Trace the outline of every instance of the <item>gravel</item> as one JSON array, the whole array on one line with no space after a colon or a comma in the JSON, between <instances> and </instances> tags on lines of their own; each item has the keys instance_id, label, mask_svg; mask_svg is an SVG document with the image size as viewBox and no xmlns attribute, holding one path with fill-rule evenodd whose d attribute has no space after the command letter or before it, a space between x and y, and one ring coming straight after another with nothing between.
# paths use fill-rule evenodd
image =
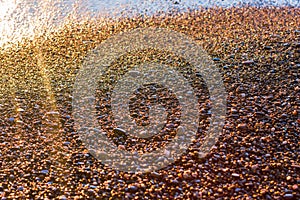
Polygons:
<instances>
[{"instance_id":1,"label":"gravel","mask_svg":"<svg viewBox=\"0 0 300 200\"><path fill-rule=\"evenodd\" d=\"M211 8L180 14L130 18L117 21L90 21L79 24L73 23L56 32L47 32L41 37L20 42L0 51L0 148L0 198L5 199L132 199L300 199L299 124L299 81L299 44L300 10L296 8L262 8L247 7L243 8ZM202 159L198 158L198 150L208 125L209 107L207 100L207 89L201 85L201 78L193 79L193 75L188 75L188 65L183 59L170 56L171 64L176 65L180 61L181 65L176 67L181 68L194 83L201 95L199 112L201 114L197 139L191 146L188 152L172 165L158 171L144 174L137 173L133 174L117 171L100 163L89 153L80 139L73 124L71 103L73 84L80 65L88 50L92 49L112 34L133 28L150 26L166 27L192 36L210 54L221 74L228 94L227 103L228 113L223 131L219 140L209 155ZM172 116L172 126L162 134L152 138L151 142L124 137L121 130L117 130L109 116L110 112L109 101L99 94L97 111L105 113L99 116L99 122L104 124L109 132L108 136L122 149L148 151L164 145L166 139L174 137L174 132L178 126L177 115ZM133 65L144 57L166 62L163 58L164 52L141 52L132 57L121 57L113 67L119 67L125 63ZM122 136L114 138L114 132ZM177 108L170 108L172 112Z\"/></svg>"}]
</instances>

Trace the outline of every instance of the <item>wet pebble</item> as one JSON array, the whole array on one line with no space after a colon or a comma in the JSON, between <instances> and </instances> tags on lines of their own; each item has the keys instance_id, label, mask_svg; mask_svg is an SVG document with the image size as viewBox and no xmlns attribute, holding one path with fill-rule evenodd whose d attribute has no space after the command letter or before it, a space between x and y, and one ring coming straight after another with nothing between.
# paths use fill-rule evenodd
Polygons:
<instances>
[{"instance_id":1,"label":"wet pebble","mask_svg":"<svg viewBox=\"0 0 300 200\"><path fill-rule=\"evenodd\" d=\"M254 63L254 61L252 60L246 60L248 61L243 61L242 64L247 65L255 64Z\"/></svg>"},{"instance_id":2,"label":"wet pebble","mask_svg":"<svg viewBox=\"0 0 300 200\"><path fill-rule=\"evenodd\" d=\"M287 200L295 198L294 197L294 195L292 194L286 194L282 197Z\"/></svg>"}]
</instances>

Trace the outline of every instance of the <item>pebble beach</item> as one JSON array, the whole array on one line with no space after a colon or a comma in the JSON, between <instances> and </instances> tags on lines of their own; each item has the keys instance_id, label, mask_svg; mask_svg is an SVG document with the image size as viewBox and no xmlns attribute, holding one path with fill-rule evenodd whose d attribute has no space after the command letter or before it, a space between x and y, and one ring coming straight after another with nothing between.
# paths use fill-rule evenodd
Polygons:
<instances>
[{"instance_id":1,"label":"pebble beach","mask_svg":"<svg viewBox=\"0 0 300 200\"><path fill-rule=\"evenodd\" d=\"M246 6L238 8L206 8L170 14L162 13L146 16L137 16L108 21L97 19L66 24L61 30L53 32L48 31L32 39L25 39L0 50L0 199L7 199L271 199L300 199L300 150L299 146L300 120L299 116L300 79L299 75L300 33L300 9L296 7L266 7L262 8ZM207 92L203 91L203 104L198 109L202 116L199 122L198 137L181 159L163 169L148 173L136 173L132 174L115 170L95 159L88 151L76 132L72 111L72 88L79 69L88 52L112 35L137 28L156 27L167 28L187 35L199 43L208 53L220 72L227 94L227 114L224 127L218 141L206 157L199 160L197 150L201 144L205 130L209 124L208 117ZM176 125L171 123L167 127L166 134L152 139L151 144L141 140L137 146L130 138L119 138L118 133L112 131L108 136L121 148L129 150L148 147L157 148ZM129 66L137 63L139 59L156 59L164 56L163 52L142 52L136 56L128 56L118 60L114 65L114 69L125 64ZM98 122L105 124L108 132L113 129L109 117L104 117ZM98 112L108 109L107 102L102 102ZM173 56L171 64L175 64L180 59Z\"/></svg>"}]
</instances>

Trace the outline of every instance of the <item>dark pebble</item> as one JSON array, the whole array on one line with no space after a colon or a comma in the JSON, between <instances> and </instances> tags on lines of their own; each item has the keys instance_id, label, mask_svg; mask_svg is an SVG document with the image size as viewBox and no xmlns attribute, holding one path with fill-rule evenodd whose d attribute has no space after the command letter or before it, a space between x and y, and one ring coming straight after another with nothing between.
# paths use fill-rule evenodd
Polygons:
<instances>
[{"instance_id":1,"label":"dark pebble","mask_svg":"<svg viewBox=\"0 0 300 200\"><path fill-rule=\"evenodd\" d=\"M238 124L237 128L239 129L237 130L247 130L247 124L243 124L245 123L242 124Z\"/></svg>"},{"instance_id":2,"label":"dark pebble","mask_svg":"<svg viewBox=\"0 0 300 200\"><path fill-rule=\"evenodd\" d=\"M64 142L63 145L68 146L70 143L71 142Z\"/></svg>"},{"instance_id":3,"label":"dark pebble","mask_svg":"<svg viewBox=\"0 0 300 200\"><path fill-rule=\"evenodd\" d=\"M265 46L264 49L267 50L271 50L273 48L270 46Z\"/></svg>"},{"instance_id":4,"label":"dark pebble","mask_svg":"<svg viewBox=\"0 0 300 200\"><path fill-rule=\"evenodd\" d=\"M292 194L286 194L283 196L285 200L286 198L287 200L295 198L294 197L294 195Z\"/></svg>"},{"instance_id":5,"label":"dark pebble","mask_svg":"<svg viewBox=\"0 0 300 200\"><path fill-rule=\"evenodd\" d=\"M116 136L121 136L126 135L126 131L120 128L116 128L113 130Z\"/></svg>"},{"instance_id":6,"label":"dark pebble","mask_svg":"<svg viewBox=\"0 0 300 200\"><path fill-rule=\"evenodd\" d=\"M46 170L41 170L41 173L44 174L48 174L49 172L49 170L48 170L44 169Z\"/></svg>"},{"instance_id":7,"label":"dark pebble","mask_svg":"<svg viewBox=\"0 0 300 200\"><path fill-rule=\"evenodd\" d=\"M133 192L137 191L138 188L135 186L129 186L128 189L129 192Z\"/></svg>"},{"instance_id":8,"label":"dark pebble","mask_svg":"<svg viewBox=\"0 0 300 200\"><path fill-rule=\"evenodd\" d=\"M19 192L20 191L23 191L24 187L22 186L18 187Z\"/></svg>"}]
</instances>

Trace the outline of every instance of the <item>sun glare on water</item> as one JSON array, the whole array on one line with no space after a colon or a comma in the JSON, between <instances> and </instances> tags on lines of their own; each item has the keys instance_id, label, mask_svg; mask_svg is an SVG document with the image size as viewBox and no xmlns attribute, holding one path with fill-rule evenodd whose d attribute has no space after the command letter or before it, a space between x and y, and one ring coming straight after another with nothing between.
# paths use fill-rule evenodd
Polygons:
<instances>
[{"instance_id":1,"label":"sun glare on water","mask_svg":"<svg viewBox=\"0 0 300 200\"><path fill-rule=\"evenodd\" d=\"M16 8L19 2L15 0L0 0L0 46L4 43L8 41L11 34L12 36L13 32L13 28L14 28L12 17L11 15L12 13Z\"/></svg>"},{"instance_id":2,"label":"sun glare on water","mask_svg":"<svg viewBox=\"0 0 300 200\"><path fill-rule=\"evenodd\" d=\"M17 4L16 0L0 0L0 21L2 21L5 16L17 6Z\"/></svg>"},{"instance_id":3,"label":"sun glare on water","mask_svg":"<svg viewBox=\"0 0 300 200\"><path fill-rule=\"evenodd\" d=\"M66 16L75 16L75 12L76 6L81 0L47 0L42 1L32 0L0 0L0 47L4 46L9 42L13 43L25 37L31 37L40 33L44 30L52 30L55 26L55 29L66 22Z\"/></svg>"}]
</instances>

